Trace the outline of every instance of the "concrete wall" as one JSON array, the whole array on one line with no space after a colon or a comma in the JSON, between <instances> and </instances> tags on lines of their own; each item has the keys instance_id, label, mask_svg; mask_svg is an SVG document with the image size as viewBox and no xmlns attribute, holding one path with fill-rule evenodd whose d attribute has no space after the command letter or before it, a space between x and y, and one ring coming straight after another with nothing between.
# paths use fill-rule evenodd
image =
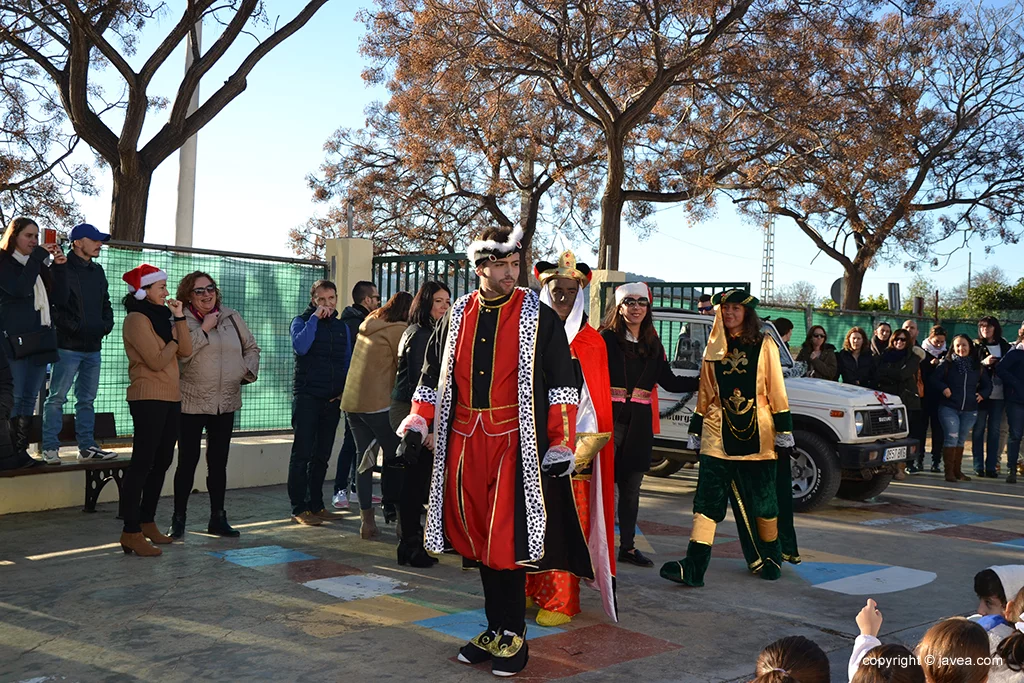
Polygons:
<instances>
[{"instance_id":1,"label":"concrete wall","mask_svg":"<svg viewBox=\"0 0 1024 683\"><path fill-rule=\"evenodd\" d=\"M625 282L625 272L621 271L594 269L590 285L589 316L590 323L596 328L600 326L601 320L601 304L600 295L603 282L621 283ZM614 305L613 289L607 294L611 303L610 305Z\"/></svg>"},{"instance_id":2,"label":"concrete wall","mask_svg":"<svg viewBox=\"0 0 1024 683\"><path fill-rule=\"evenodd\" d=\"M338 306L342 308L351 304L351 292L357 281L372 281L373 244L371 240L359 238L340 238L327 240L325 247L325 259L328 265L330 279L338 286Z\"/></svg>"},{"instance_id":3,"label":"concrete wall","mask_svg":"<svg viewBox=\"0 0 1024 683\"><path fill-rule=\"evenodd\" d=\"M0 515L72 507L82 507L84 503L85 474L82 470L0 479ZM289 433L279 436L239 437L233 438L228 467L228 487L233 489L282 484L286 483L292 438ZM206 489L205 445L202 458L197 468L193 488L205 493ZM117 501L117 487L114 482L108 482L101 493L100 502ZM173 494L173 475L177 462L177 454L167 473L162 495L169 496ZM287 499L282 498L282 510L287 511ZM129 456L130 448L115 449ZM334 470L329 468L328 477L333 478ZM75 449L64 449L65 454Z\"/></svg>"}]
</instances>

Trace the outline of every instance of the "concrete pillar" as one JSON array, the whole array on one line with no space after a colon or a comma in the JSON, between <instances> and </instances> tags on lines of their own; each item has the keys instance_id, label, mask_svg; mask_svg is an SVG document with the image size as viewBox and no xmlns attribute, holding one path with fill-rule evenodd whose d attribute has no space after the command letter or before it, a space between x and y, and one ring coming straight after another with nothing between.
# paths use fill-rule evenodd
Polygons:
<instances>
[{"instance_id":1,"label":"concrete pillar","mask_svg":"<svg viewBox=\"0 0 1024 683\"><path fill-rule=\"evenodd\" d=\"M617 285L625 282L626 275L623 271L599 269L594 269L590 287L589 314L590 323L596 328L600 326L602 315L602 308L600 295L605 282L615 283ZM607 291L608 302L606 308L614 305L614 288Z\"/></svg>"},{"instance_id":2,"label":"concrete pillar","mask_svg":"<svg viewBox=\"0 0 1024 683\"><path fill-rule=\"evenodd\" d=\"M325 259L328 265L329 278L338 286L338 305L341 309L351 304L351 292L357 281L372 281L373 244L371 240L362 238L338 238L327 240L325 246Z\"/></svg>"}]
</instances>

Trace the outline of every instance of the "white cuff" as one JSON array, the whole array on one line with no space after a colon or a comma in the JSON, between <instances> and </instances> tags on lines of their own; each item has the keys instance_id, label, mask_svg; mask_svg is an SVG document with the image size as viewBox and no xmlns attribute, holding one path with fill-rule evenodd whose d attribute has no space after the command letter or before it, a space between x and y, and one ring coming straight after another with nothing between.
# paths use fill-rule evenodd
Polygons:
<instances>
[{"instance_id":1,"label":"white cuff","mask_svg":"<svg viewBox=\"0 0 1024 683\"><path fill-rule=\"evenodd\" d=\"M775 446L778 448L790 448L795 446L795 440L792 433L778 433L775 438Z\"/></svg>"},{"instance_id":2,"label":"white cuff","mask_svg":"<svg viewBox=\"0 0 1024 683\"><path fill-rule=\"evenodd\" d=\"M573 387L561 387L548 390L548 400L549 406L561 404L570 405L578 405L580 399L578 390Z\"/></svg>"},{"instance_id":3,"label":"white cuff","mask_svg":"<svg viewBox=\"0 0 1024 683\"><path fill-rule=\"evenodd\" d=\"M412 401L420 403L436 404L437 396L436 391L424 385L419 385L416 389L412 397Z\"/></svg>"},{"instance_id":4,"label":"white cuff","mask_svg":"<svg viewBox=\"0 0 1024 683\"><path fill-rule=\"evenodd\" d=\"M556 466L568 462L570 466L562 476L571 475L575 470L574 466L575 458L573 451L565 446L555 446L549 448L542 461L541 467L543 471L547 471Z\"/></svg>"},{"instance_id":5,"label":"white cuff","mask_svg":"<svg viewBox=\"0 0 1024 683\"><path fill-rule=\"evenodd\" d=\"M417 414L411 413L400 424L396 432L399 437L403 437L409 430L417 432L425 439L428 435L429 431L429 427L425 418Z\"/></svg>"}]
</instances>

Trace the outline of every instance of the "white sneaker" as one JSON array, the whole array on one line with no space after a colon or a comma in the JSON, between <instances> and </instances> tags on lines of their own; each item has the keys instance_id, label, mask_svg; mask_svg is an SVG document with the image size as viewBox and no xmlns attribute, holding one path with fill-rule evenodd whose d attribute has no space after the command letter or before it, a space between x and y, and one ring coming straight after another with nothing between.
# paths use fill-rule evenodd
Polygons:
<instances>
[{"instance_id":1,"label":"white sneaker","mask_svg":"<svg viewBox=\"0 0 1024 683\"><path fill-rule=\"evenodd\" d=\"M42 459L45 464L50 465L60 465L62 461L59 456L59 449L55 449L51 450L44 450L42 453Z\"/></svg>"},{"instance_id":2,"label":"white sneaker","mask_svg":"<svg viewBox=\"0 0 1024 683\"><path fill-rule=\"evenodd\" d=\"M77 458L79 461L92 460L109 460L117 458L118 454L116 452L104 450L97 446L93 446L83 451L79 451Z\"/></svg>"},{"instance_id":3,"label":"white sneaker","mask_svg":"<svg viewBox=\"0 0 1024 683\"><path fill-rule=\"evenodd\" d=\"M334 494L333 499L333 507L337 509L347 509L349 505L347 493L344 489Z\"/></svg>"}]
</instances>

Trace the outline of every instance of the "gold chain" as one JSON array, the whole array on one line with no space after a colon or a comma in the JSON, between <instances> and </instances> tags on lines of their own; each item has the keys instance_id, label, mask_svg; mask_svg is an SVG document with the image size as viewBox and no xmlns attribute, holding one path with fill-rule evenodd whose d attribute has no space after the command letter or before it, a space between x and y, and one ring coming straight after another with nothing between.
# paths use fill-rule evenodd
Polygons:
<instances>
[{"instance_id":1,"label":"gold chain","mask_svg":"<svg viewBox=\"0 0 1024 683\"><path fill-rule=\"evenodd\" d=\"M751 439L754 435L757 425L757 413L756 409L751 412L751 419L749 425L738 430L734 426L729 417L729 410L724 406L722 406L722 411L725 423L735 438L741 441L746 441Z\"/></svg>"}]
</instances>

